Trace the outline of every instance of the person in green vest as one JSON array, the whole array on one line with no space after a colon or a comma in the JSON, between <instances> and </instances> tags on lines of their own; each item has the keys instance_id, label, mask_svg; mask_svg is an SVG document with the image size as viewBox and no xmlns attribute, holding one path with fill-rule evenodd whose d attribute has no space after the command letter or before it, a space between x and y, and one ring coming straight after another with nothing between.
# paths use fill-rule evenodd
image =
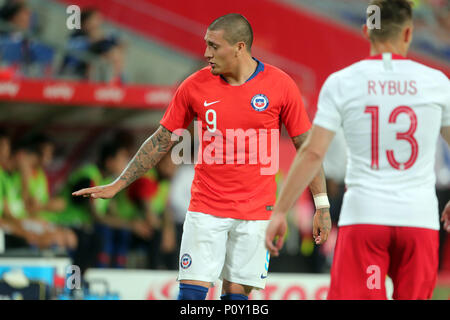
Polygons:
<instances>
[{"instance_id":1,"label":"person in green vest","mask_svg":"<svg viewBox=\"0 0 450 320\"><path fill-rule=\"evenodd\" d=\"M22 147L15 147L11 155L11 145L9 137L3 132L0 135L1 144L0 157L0 183L2 196L0 208L1 224L7 234L5 241L7 249L15 247L25 247L32 245L41 248L48 248L54 245L62 245L61 238L50 228L36 220L28 217L28 215L23 197L22 177L18 168L25 167L28 160L27 156Z\"/></svg>"},{"instance_id":2,"label":"person in green vest","mask_svg":"<svg viewBox=\"0 0 450 320\"><path fill-rule=\"evenodd\" d=\"M32 239L27 239L27 233L21 227L20 223L15 223L15 221L7 218L4 214L7 205L6 198L6 190L5 186L7 177L7 172L6 172L10 165L10 152L11 148L10 141L8 134L4 130L0 130L0 228L1 232L0 237L4 237L6 243L11 242L11 238L15 238L24 246L29 244Z\"/></svg>"},{"instance_id":3,"label":"person in green vest","mask_svg":"<svg viewBox=\"0 0 450 320\"><path fill-rule=\"evenodd\" d=\"M21 166L20 171L23 188L22 195L25 200L26 208L29 216L43 223L53 230L61 240L63 247L72 250L77 247L77 238L74 232L68 228L62 226L58 226L58 220L62 212L65 208L65 201L61 198L55 197L51 197L50 192L50 188L47 176L44 170L45 165L49 165L52 161L53 155L48 156L43 160L41 149L43 145L51 143L49 139L42 135L37 135L28 139L24 150L27 154L28 161L25 162L25 165Z\"/></svg>"},{"instance_id":4,"label":"person in green vest","mask_svg":"<svg viewBox=\"0 0 450 320\"><path fill-rule=\"evenodd\" d=\"M79 266L82 274L88 269L96 266L97 258L100 247L100 237L95 231L95 223L100 220L107 207L109 201L101 199L94 200L86 198L75 198L71 196L71 193L81 187L87 187L101 184L102 179L102 175L98 166L92 163L88 163L81 166L72 172L69 176L60 195L65 199L66 205L64 211L59 214L57 223L70 228L76 234L78 241L78 246L76 250L70 254L74 265Z\"/></svg>"},{"instance_id":5,"label":"person in green vest","mask_svg":"<svg viewBox=\"0 0 450 320\"><path fill-rule=\"evenodd\" d=\"M168 205L170 186L170 182L175 171L175 167L168 153L160 162L156 167L151 169L142 177L133 182L127 190L126 190L132 200L136 202L141 211L145 213L145 217L152 232L150 237L146 239L144 245L147 249L147 268L152 269L167 269L176 270L178 266L178 257L175 228L172 211Z\"/></svg>"},{"instance_id":6,"label":"person in green vest","mask_svg":"<svg viewBox=\"0 0 450 320\"><path fill-rule=\"evenodd\" d=\"M143 239L148 239L150 235L150 229L149 225L145 219L144 215L134 201L132 201L125 190L107 203L106 209L99 218L96 229L101 238L101 249L98 256L97 267L106 267L125 268L132 235L132 233ZM129 159L129 154L128 149L113 141L105 143L102 147L99 162L101 171L103 178L100 184L106 184L112 182L115 176L123 170L127 164Z\"/></svg>"},{"instance_id":7,"label":"person in green vest","mask_svg":"<svg viewBox=\"0 0 450 320\"><path fill-rule=\"evenodd\" d=\"M77 236L79 245L76 251L72 253L73 264L80 266L82 274L89 268L111 266L111 257L114 253L114 246L111 239L112 230L123 229L127 232L144 235L148 232L141 222L130 219L123 219L123 217L134 216L133 208L130 209L126 202L115 204L109 200L71 197L71 193L82 188L100 185L109 179L107 174L111 170L115 170L115 166L125 154L114 145L108 143L102 146L97 162L84 164L72 171L69 176L61 193L66 202L66 209L59 215L58 223L71 228ZM123 213L122 217L117 211ZM118 258L121 262L125 259Z\"/></svg>"},{"instance_id":8,"label":"person in green vest","mask_svg":"<svg viewBox=\"0 0 450 320\"><path fill-rule=\"evenodd\" d=\"M36 134L31 139L33 146L32 152L34 157L34 163L32 175L29 181L28 191L31 197L30 204L34 212L38 212L39 217L48 222L52 223L59 224L60 213L64 211L66 207L66 202L64 198L60 196L52 196L50 191L51 189L47 173L47 169L53 164L55 145L54 141L44 134Z\"/></svg>"}]
</instances>

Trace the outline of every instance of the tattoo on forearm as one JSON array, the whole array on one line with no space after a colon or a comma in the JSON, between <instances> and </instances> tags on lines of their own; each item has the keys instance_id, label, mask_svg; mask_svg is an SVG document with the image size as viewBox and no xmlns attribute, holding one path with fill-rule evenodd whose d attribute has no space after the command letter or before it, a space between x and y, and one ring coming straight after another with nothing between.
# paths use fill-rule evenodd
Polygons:
<instances>
[{"instance_id":1,"label":"tattoo on forearm","mask_svg":"<svg viewBox=\"0 0 450 320\"><path fill-rule=\"evenodd\" d=\"M136 180L157 164L161 159L170 149L174 143L171 139L171 132L165 128L161 126L155 133L144 142L136 154L122 173L118 179L126 182L125 188L126 187Z\"/></svg>"}]
</instances>

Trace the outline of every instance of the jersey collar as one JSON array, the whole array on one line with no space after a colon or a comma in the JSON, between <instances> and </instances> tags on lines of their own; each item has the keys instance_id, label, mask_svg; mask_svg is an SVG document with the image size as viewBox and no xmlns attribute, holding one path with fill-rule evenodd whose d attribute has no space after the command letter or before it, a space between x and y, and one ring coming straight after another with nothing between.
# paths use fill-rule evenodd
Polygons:
<instances>
[{"instance_id":1,"label":"jersey collar","mask_svg":"<svg viewBox=\"0 0 450 320\"><path fill-rule=\"evenodd\" d=\"M252 57L252 59L256 61L258 63L257 67L255 71L245 82L246 83L248 82L257 76L260 72L264 71L264 64L256 58ZM225 78L221 75L219 76L226 82L227 82Z\"/></svg>"},{"instance_id":2,"label":"jersey collar","mask_svg":"<svg viewBox=\"0 0 450 320\"><path fill-rule=\"evenodd\" d=\"M391 53L391 59L394 60L407 60L407 58L401 55L393 53ZM376 55L370 56L364 59L365 60L382 60L383 56L383 54L378 54Z\"/></svg>"}]
</instances>

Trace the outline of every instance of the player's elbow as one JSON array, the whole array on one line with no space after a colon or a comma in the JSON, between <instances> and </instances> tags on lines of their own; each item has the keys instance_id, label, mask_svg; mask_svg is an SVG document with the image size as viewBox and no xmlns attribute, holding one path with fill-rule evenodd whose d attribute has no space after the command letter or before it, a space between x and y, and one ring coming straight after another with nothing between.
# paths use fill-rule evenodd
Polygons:
<instances>
[{"instance_id":1,"label":"player's elbow","mask_svg":"<svg viewBox=\"0 0 450 320\"><path fill-rule=\"evenodd\" d=\"M300 150L301 153L303 153L305 158L312 162L317 162L322 163L324 159L325 155L326 152L320 150L309 144L308 144L304 146L303 150Z\"/></svg>"}]
</instances>

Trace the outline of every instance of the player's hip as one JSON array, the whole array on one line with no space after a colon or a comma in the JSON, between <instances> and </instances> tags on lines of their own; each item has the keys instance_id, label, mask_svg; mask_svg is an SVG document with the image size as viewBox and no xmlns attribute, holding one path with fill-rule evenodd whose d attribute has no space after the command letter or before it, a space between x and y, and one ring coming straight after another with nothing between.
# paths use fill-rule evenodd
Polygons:
<instances>
[{"instance_id":1,"label":"player's hip","mask_svg":"<svg viewBox=\"0 0 450 320\"><path fill-rule=\"evenodd\" d=\"M338 226L343 226L363 224L405 227L412 227L425 228L435 230L439 230L440 225L439 220L438 203L435 191L419 194L409 197L392 198L376 192L372 193L368 189L364 190L357 188L348 188L344 196Z\"/></svg>"}]
</instances>

